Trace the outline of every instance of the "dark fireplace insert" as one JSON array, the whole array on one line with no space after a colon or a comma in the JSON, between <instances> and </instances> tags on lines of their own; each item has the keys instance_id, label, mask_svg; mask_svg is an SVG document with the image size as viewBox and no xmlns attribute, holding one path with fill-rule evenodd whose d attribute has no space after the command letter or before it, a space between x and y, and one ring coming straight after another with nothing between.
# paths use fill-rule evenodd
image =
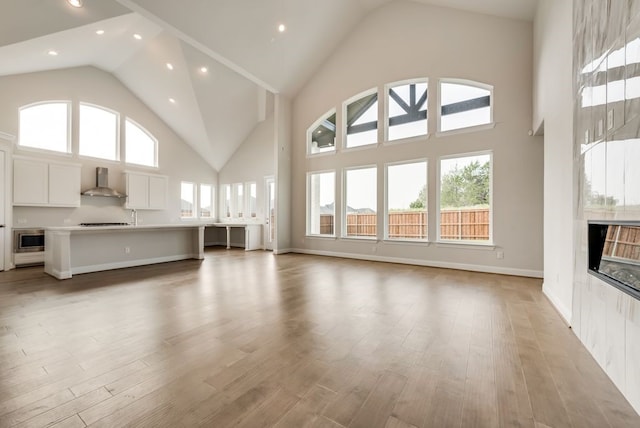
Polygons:
<instances>
[{"instance_id":1,"label":"dark fireplace insert","mask_svg":"<svg viewBox=\"0 0 640 428\"><path fill-rule=\"evenodd\" d=\"M640 221L588 221L588 272L639 300L640 298Z\"/></svg>"}]
</instances>

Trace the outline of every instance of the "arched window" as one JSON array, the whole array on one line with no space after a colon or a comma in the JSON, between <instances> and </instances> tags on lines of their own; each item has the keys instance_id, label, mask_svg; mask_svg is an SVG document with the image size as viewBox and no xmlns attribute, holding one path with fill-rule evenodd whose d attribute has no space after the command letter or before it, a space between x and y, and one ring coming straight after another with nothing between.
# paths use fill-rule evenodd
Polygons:
<instances>
[{"instance_id":1,"label":"arched window","mask_svg":"<svg viewBox=\"0 0 640 428\"><path fill-rule=\"evenodd\" d=\"M79 153L80 155L109 160L118 160L119 124L119 114L103 107L82 103L79 104Z\"/></svg>"},{"instance_id":2,"label":"arched window","mask_svg":"<svg viewBox=\"0 0 640 428\"><path fill-rule=\"evenodd\" d=\"M439 98L440 102L439 113L439 131L443 132L489 124L493 124L493 106L492 99L493 87L482 83L469 81L449 79L444 79L440 81L440 89Z\"/></svg>"},{"instance_id":3,"label":"arched window","mask_svg":"<svg viewBox=\"0 0 640 428\"><path fill-rule=\"evenodd\" d=\"M131 119L127 118L125 125L125 163L154 167L158 167L158 142L150 133Z\"/></svg>"},{"instance_id":4,"label":"arched window","mask_svg":"<svg viewBox=\"0 0 640 428\"><path fill-rule=\"evenodd\" d=\"M344 110L344 118L346 130L345 135L345 148L352 148L378 143L378 137L377 133L378 125L378 97L377 90L372 90L364 95L360 95L346 102Z\"/></svg>"},{"instance_id":5,"label":"arched window","mask_svg":"<svg viewBox=\"0 0 640 428\"><path fill-rule=\"evenodd\" d=\"M307 154L313 154L331 152L335 152L336 130L336 111L333 109L312 125L307 132Z\"/></svg>"},{"instance_id":6,"label":"arched window","mask_svg":"<svg viewBox=\"0 0 640 428\"><path fill-rule=\"evenodd\" d=\"M392 141L419 136L427 134L427 80L388 85L387 96L387 141Z\"/></svg>"},{"instance_id":7,"label":"arched window","mask_svg":"<svg viewBox=\"0 0 640 428\"><path fill-rule=\"evenodd\" d=\"M70 153L70 101L47 101L21 107L19 110L19 138L18 142L19 146L65 153Z\"/></svg>"}]
</instances>

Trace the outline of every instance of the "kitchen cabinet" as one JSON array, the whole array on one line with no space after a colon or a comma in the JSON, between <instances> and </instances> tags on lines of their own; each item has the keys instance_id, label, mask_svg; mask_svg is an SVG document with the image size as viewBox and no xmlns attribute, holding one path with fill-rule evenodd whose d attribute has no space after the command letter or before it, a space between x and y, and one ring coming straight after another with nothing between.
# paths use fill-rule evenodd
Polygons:
<instances>
[{"instance_id":1,"label":"kitchen cabinet","mask_svg":"<svg viewBox=\"0 0 640 428\"><path fill-rule=\"evenodd\" d=\"M13 186L13 205L20 206L74 207L80 206L81 173L81 166L76 164L53 163L42 160L14 157Z\"/></svg>"},{"instance_id":2,"label":"kitchen cabinet","mask_svg":"<svg viewBox=\"0 0 640 428\"><path fill-rule=\"evenodd\" d=\"M125 208L132 209L137 209L160 210L166 209L167 195L167 184L168 180L166 176L133 172L125 172L127 200L125 204Z\"/></svg>"}]
</instances>

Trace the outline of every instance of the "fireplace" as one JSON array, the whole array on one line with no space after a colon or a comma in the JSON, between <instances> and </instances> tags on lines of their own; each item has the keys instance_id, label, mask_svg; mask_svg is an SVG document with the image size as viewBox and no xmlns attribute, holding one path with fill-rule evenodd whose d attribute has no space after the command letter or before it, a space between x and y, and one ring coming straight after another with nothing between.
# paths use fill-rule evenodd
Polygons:
<instances>
[{"instance_id":1,"label":"fireplace","mask_svg":"<svg viewBox=\"0 0 640 428\"><path fill-rule=\"evenodd\" d=\"M640 300L640 222L634 221L589 221L588 226L588 269L589 273L601 279L635 298Z\"/></svg>"}]
</instances>

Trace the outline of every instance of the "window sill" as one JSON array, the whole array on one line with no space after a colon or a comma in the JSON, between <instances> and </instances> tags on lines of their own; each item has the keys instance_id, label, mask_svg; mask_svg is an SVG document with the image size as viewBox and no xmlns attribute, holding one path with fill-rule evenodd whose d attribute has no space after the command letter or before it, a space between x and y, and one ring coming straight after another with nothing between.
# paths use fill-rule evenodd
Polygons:
<instances>
[{"instance_id":1,"label":"window sill","mask_svg":"<svg viewBox=\"0 0 640 428\"><path fill-rule=\"evenodd\" d=\"M25 146L21 146L18 144L16 144L15 147L17 153L20 154L25 153L23 154L31 153L35 154L36 153L43 155L59 156L69 158L73 157L73 152L64 152L53 150L44 149L32 147Z\"/></svg>"},{"instance_id":2,"label":"window sill","mask_svg":"<svg viewBox=\"0 0 640 428\"><path fill-rule=\"evenodd\" d=\"M429 140L431 134L425 134L409 137L393 140L387 140L382 143L383 146L390 146L400 144L418 143Z\"/></svg>"},{"instance_id":3,"label":"window sill","mask_svg":"<svg viewBox=\"0 0 640 428\"><path fill-rule=\"evenodd\" d=\"M310 235L308 234L304 236L307 239L327 240L335 240L338 238L334 235Z\"/></svg>"},{"instance_id":4,"label":"window sill","mask_svg":"<svg viewBox=\"0 0 640 428\"><path fill-rule=\"evenodd\" d=\"M334 150L325 152L313 153L307 153L306 157L309 159L312 158L329 156L336 155L337 151L334 147Z\"/></svg>"},{"instance_id":5,"label":"window sill","mask_svg":"<svg viewBox=\"0 0 640 428\"><path fill-rule=\"evenodd\" d=\"M475 250L484 250L491 251L495 249L496 245L491 242L480 242L476 243L472 242L444 241L436 241L436 247L443 247L472 249Z\"/></svg>"},{"instance_id":6,"label":"window sill","mask_svg":"<svg viewBox=\"0 0 640 428\"><path fill-rule=\"evenodd\" d=\"M427 240L411 239L391 239L387 238L382 241L384 244L397 245L401 245L406 246L404 245L417 246L427 246L431 245L431 242Z\"/></svg>"},{"instance_id":7,"label":"window sill","mask_svg":"<svg viewBox=\"0 0 640 428\"><path fill-rule=\"evenodd\" d=\"M364 236L360 237L356 236L344 236L340 238L341 240L350 241L355 241L374 242L378 242L378 241L377 237L368 237Z\"/></svg>"},{"instance_id":8,"label":"window sill","mask_svg":"<svg viewBox=\"0 0 640 428\"><path fill-rule=\"evenodd\" d=\"M364 145L353 147L343 147L342 150L343 153L354 152L370 149L376 148L381 144L378 142L374 143L372 143Z\"/></svg>"},{"instance_id":9,"label":"window sill","mask_svg":"<svg viewBox=\"0 0 640 428\"><path fill-rule=\"evenodd\" d=\"M491 123L456 129L444 131L439 131L436 133L436 137L441 137L458 134L469 133L485 130L487 130L495 128L496 124L495 122L491 122Z\"/></svg>"}]
</instances>

